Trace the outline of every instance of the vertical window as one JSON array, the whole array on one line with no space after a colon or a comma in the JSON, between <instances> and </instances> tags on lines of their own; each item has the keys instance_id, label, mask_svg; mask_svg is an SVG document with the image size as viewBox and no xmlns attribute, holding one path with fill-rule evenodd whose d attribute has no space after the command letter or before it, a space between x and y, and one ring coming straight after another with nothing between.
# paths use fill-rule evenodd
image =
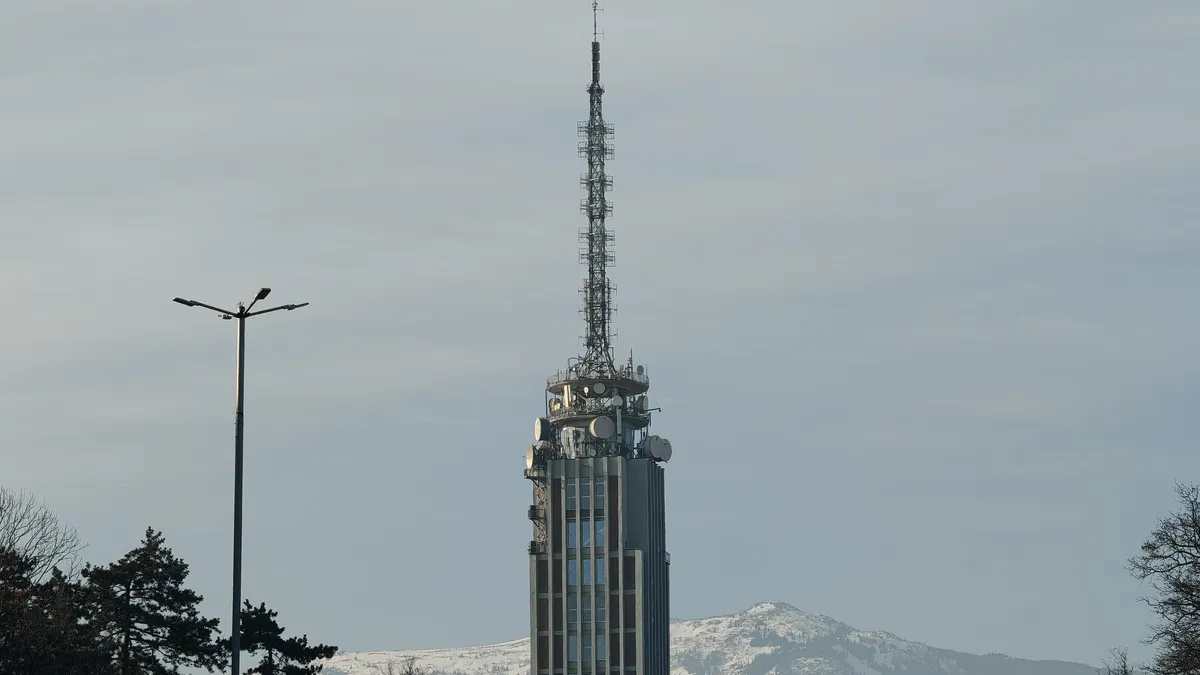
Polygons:
<instances>
[{"instance_id":1,"label":"vertical window","mask_svg":"<svg viewBox=\"0 0 1200 675\"><path fill-rule=\"evenodd\" d=\"M578 485L579 491L579 508L583 510L587 510L591 508L590 503L591 485L591 481L586 479L580 481Z\"/></svg>"},{"instance_id":2,"label":"vertical window","mask_svg":"<svg viewBox=\"0 0 1200 675\"><path fill-rule=\"evenodd\" d=\"M606 619L605 594L602 592L595 596L595 620L598 624L604 622ZM600 651L603 655L603 650L601 647Z\"/></svg>"},{"instance_id":3,"label":"vertical window","mask_svg":"<svg viewBox=\"0 0 1200 675\"><path fill-rule=\"evenodd\" d=\"M582 661L589 662L592 658L592 643L588 636L585 636L582 642Z\"/></svg>"},{"instance_id":4,"label":"vertical window","mask_svg":"<svg viewBox=\"0 0 1200 675\"><path fill-rule=\"evenodd\" d=\"M566 489L567 495L566 506L567 510L574 510L576 507L576 478L566 478Z\"/></svg>"},{"instance_id":5,"label":"vertical window","mask_svg":"<svg viewBox=\"0 0 1200 675\"><path fill-rule=\"evenodd\" d=\"M599 557L595 562L596 567L595 570L595 584L602 585L605 583L605 559Z\"/></svg>"},{"instance_id":6,"label":"vertical window","mask_svg":"<svg viewBox=\"0 0 1200 675\"><path fill-rule=\"evenodd\" d=\"M585 597L583 604L583 622L587 623L591 622L592 618L592 609L590 599Z\"/></svg>"},{"instance_id":7,"label":"vertical window","mask_svg":"<svg viewBox=\"0 0 1200 675\"><path fill-rule=\"evenodd\" d=\"M567 622L573 624L577 622L578 618L578 609L577 605L578 601L577 596L573 593L567 595Z\"/></svg>"},{"instance_id":8,"label":"vertical window","mask_svg":"<svg viewBox=\"0 0 1200 675\"><path fill-rule=\"evenodd\" d=\"M569 559L567 562L567 574L568 578L567 580L568 586L574 586L578 584L577 573L577 560L573 559Z\"/></svg>"},{"instance_id":9,"label":"vertical window","mask_svg":"<svg viewBox=\"0 0 1200 675\"><path fill-rule=\"evenodd\" d=\"M592 525L591 521L583 521L580 534L580 546L583 548L589 548L591 545L591 541Z\"/></svg>"},{"instance_id":10,"label":"vertical window","mask_svg":"<svg viewBox=\"0 0 1200 675\"><path fill-rule=\"evenodd\" d=\"M606 642L606 635L601 634L596 636L596 651L597 653L596 658L601 661L605 660L607 655Z\"/></svg>"},{"instance_id":11,"label":"vertical window","mask_svg":"<svg viewBox=\"0 0 1200 675\"><path fill-rule=\"evenodd\" d=\"M593 494L596 502L596 508L605 508L605 476L595 477L595 485Z\"/></svg>"},{"instance_id":12,"label":"vertical window","mask_svg":"<svg viewBox=\"0 0 1200 675\"><path fill-rule=\"evenodd\" d=\"M576 662L579 660L578 641L578 636L573 634L568 635L568 661L572 662Z\"/></svg>"},{"instance_id":13,"label":"vertical window","mask_svg":"<svg viewBox=\"0 0 1200 675\"><path fill-rule=\"evenodd\" d=\"M576 548L577 529L577 525L575 521L569 521L567 525L567 548Z\"/></svg>"},{"instance_id":14,"label":"vertical window","mask_svg":"<svg viewBox=\"0 0 1200 675\"><path fill-rule=\"evenodd\" d=\"M597 548L603 548L605 545L605 535L604 520L600 519L595 521L595 530L594 543Z\"/></svg>"},{"instance_id":15,"label":"vertical window","mask_svg":"<svg viewBox=\"0 0 1200 675\"><path fill-rule=\"evenodd\" d=\"M590 559L584 559L582 562L582 584L587 585L591 583L591 574L592 568Z\"/></svg>"}]
</instances>

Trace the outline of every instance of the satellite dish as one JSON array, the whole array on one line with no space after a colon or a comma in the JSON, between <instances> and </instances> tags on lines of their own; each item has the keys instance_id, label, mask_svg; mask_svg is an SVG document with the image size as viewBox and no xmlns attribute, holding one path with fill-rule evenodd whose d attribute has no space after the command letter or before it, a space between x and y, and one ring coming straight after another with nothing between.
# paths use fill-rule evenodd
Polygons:
<instances>
[{"instance_id":1,"label":"satellite dish","mask_svg":"<svg viewBox=\"0 0 1200 675\"><path fill-rule=\"evenodd\" d=\"M636 372L640 377L640 375L644 375L644 368L641 364L636 367Z\"/></svg>"},{"instance_id":2,"label":"satellite dish","mask_svg":"<svg viewBox=\"0 0 1200 675\"><path fill-rule=\"evenodd\" d=\"M533 468L534 463L536 455L536 450L534 446L530 445L527 449L526 454L526 466L527 470Z\"/></svg>"},{"instance_id":3,"label":"satellite dish","mask_svg":"<svg viewBox=\"0 0 1200 675\"><path fill-rule=\"evenodd\" d=\"M644 448L644 454L657 461L666 462L670 460L673 454L672 446L667 439L654 435L646 437Z\"/></svg>"},{"instance_id":4,"label":"satellite dish","mask_svg":"<svg viewBox=\"0 0 1200 675\"><path fill-rule=\"evenodd\" d=\"M595 437L601 439L607 439L612 437L615 433L615 424L611 417L596 417L589 425L589 431Z\"/></svg>"},{"instance_id":5,"label":"satellite dish","mask_svg":"<svg viewBox=\"0 0 1200 675\"><path fill-rule=\"evenodd\" d=\"M534 431L534 441L546 441L550 440L553 428L548 419L539 417L535 422Z\"/></svg>"},{"instance_id":6,"label":"satellite dish","mask_svg":"<svg viewBox=\"0 0 1200 675\"><path fill-rule=\"evenodd\" d=\"M595 382L591 389L593 393L597 395L603 395L606 390L606 386L601 382Z\"/></svg>"},{"instance_id":7,"label":"satellite dish","mask_svg":"<svg viewBox=\"0 0 1200 675\"><path fill-rule=\"evenodd\" d=\"M562 407L562 403L561 399L554 398L550 400L549 406L551 410L557 411Z\"/></svg>"},{"instance_id":8,"label":"satellite dish","mask_svg":"<svg viewBox=\"0 0 1200 675\"><path fill-rule=\"evenodd\" d=\"M646 411L648 407L647 396L641 396L637 398L635 404L636 408L641 411Z\"/></svg>"},{"instance_id":9,"label":"satellite dish","mask_svg":"<svg viewBox=\"0 0 1200 675\"><path fill-rule=\"evenodd\" d=\"M615 394L612 398L612 402L614 406L619 406L623 405L624 401L622 397L618 394Z\"/></svg>"}]
</instances>

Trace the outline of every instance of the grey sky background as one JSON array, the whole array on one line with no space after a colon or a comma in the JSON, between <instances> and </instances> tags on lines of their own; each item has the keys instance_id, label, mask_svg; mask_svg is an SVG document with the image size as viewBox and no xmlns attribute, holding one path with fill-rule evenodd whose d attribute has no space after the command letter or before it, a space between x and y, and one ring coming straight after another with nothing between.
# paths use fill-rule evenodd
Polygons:
<instances>
[{"instance_id":1,"label":"grey sky background","mask_svg":"<svg viewBox=\"0 0 1200 675\"><path fill-rule=\"evenodd\" d=\"M1173 501L1173 481L1197 479L1198 256L1200 5L1188 1L835 2L611 0L602 19L607 118L616 125L614 176L618 346L646 365L659 412L654 427L677 448L667 472L673 615L693 619L773 600L950 649L1096 662L1116 644L1146 659L1143 590L1121 567ZM93 562L115 560L152 524L190 564L207 613L227 621L231 523L234 325L169 302L176 294L227 307L269 285L279 303L311 301L311 308L251 321L248 339L245 594L279 609L283 624L348 650L465 645L519 638L527 629L528 484L520 476L545 378L578 351L578 174L575 123L587 116L589 6L581 1L170 3L6 2L0 34L0 286L6 290L0 345L0 485L33 491L83 532Z\"/></svg>"}]
</instances>

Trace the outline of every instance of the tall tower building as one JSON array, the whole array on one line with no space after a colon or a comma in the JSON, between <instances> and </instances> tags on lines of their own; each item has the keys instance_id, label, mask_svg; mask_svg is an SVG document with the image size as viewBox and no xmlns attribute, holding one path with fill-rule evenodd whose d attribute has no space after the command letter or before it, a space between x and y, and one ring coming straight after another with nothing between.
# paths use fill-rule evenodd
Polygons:
<instances>
[{"instance_id":1,"label":"tall tower building","mask_svg":"<svg viewBox=\"0 0 1200 675\"><path fill-rule=\"evenodd\" d=\"M605 162L613 157L613 127L603 118L599 44L596 21L597 2L593 2L594 33L591 49L590 115L578 125L579 151L588 166L580 181L586 195L580 206L588 221L579 234L581 260L588 272L580 292L586 328L582 355L568 359L567 367L547 380L545 412L535 421L535 442L527 451L525 477L531 481L533 499L527 515L533 524L533 540L529 543L531 675L592 674L669 675L669 556L665 546L664 469L673 452L669 441L649 433L652 410L648 404L649 380L642 365L615 362L612 344L613 285L607 275L613 264L614 233L605 226L612 209L607 194L612 185Z\"/></svg>"}]
</instances>

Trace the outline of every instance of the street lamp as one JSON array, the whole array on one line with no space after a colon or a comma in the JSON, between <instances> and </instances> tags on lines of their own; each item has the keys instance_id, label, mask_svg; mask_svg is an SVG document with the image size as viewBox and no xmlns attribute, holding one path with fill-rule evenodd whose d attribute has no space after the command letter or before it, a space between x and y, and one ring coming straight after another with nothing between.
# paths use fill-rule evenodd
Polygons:
<instances>
[{"instance_id":1,"label":"street lamp","mask_svg":"<svg viewBox=\"0 0 1200 675\"><path fill-rule=\"evenodd\" d=\"M255 304L269 295L271 288L262 288L248 307L238 302L236 313L196 301L176 297L172 301L190 307L201 307L214 311L224 320L238 319L235 431L235 483L234 516L233 581L231 647L232 656L231 675L240 675L241 562L242 532L243 452L243 430L244 424L243 403L244 381L245 326L247 318L281 310L292 310L306 306L310 303L283 305L259 311L251 311Z\"/></svg>"}]
</instances>

